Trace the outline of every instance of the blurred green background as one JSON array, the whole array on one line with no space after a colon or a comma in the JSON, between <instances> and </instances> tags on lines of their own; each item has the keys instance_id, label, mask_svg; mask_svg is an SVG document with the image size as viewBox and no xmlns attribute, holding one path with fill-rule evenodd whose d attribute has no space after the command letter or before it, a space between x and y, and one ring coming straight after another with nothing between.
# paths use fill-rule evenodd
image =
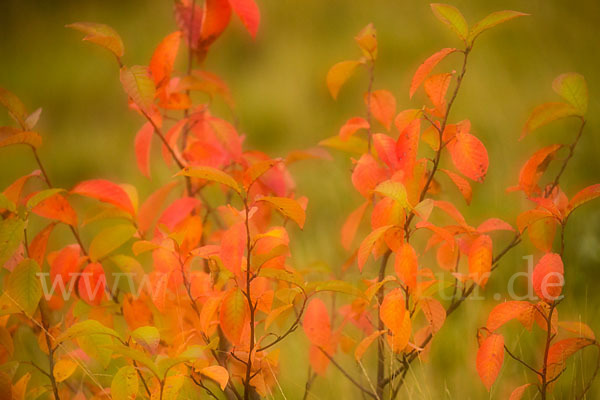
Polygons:
<instances>
[{"instance_id":1,"label":"blurred green background","mask_svg":"<svg viewBox=\"0 0 600 400\"><path fill-rule=\"evenodd\" d=\"M389 88L397 97L399 109L420 107L424 99L421 92L411 102L407 94L413 72L424 59L442 47L460 47L458 39L432 15L427 1L357 0L258 0L263 17L256 41L251 40L237 19L214 45L204 67L222 76L229 84L236 101L241 130L247 135L246 147L279 156L291 150L312 147L324 138L335 135L346 118L363 114L362 96L367 78L359 72L341 91L338 102L331 100L325 85L325 74L333 63L360 55L352 38L363 26L372 21L378 32L379 54L374 89ZM55 185L68 188L80 180L100 177L137 185L142 199L167 180L173 172L153 165L153 181L146 180L137 170L133 153L133 137L143 121L127 108L113 57L98 47L80 42L81 34L63 28L65 24L77 21L103 22L115 28L125 41L125 64L147 64L157 43L176 28L172 15L173 3L168 0L1 0L0 5L0 85L16 93L31 111L41 106L43 110L38 129L45 139L40 154ZM591 93L587 128L561 183L568 196L590 184L600 182L600 120L600 56L598 52L600 2L587 0L569 2L541 0L519 1L476 1L456 0L451 3L459 8L471 24L495 10L512 9L532 14L504 24L480 37L471 56L466 79L450 119L471 119L474 133L487 145L491 164L485 185L474 184L474 200L469 208L452 187L447 192L474 226L492 214L513 223L517 214L531 205L518 194L505 194L505 188L516 184L520 166L540 146L555 143L571 143L577 130L576 121L560 121L518 142L520 130L532 108L539 103L559 100L550 88L554 76L571 70L585 75ZM528 241L511 252L484 292L485 301L470 301L449 319L435 342L428 364L414 363L401 398L418 399L459 399L506 398L511 389L534 379L507 357L499 382L489 396L475 374L476 328L483 325L498 292L504 300L509 274L527 269L522 257L536 252ZM351 164L346 156L335 155L334 161L305 162L292 168L300 193L310 198L306 230L293 236L294 262L299 269L321 260L337 272L346 255L339 244L339 230L347 214L361 202L349 181ZM566 258L567 300L560 305L560 318L587 321L596 332L600 332L600 295L596 292L600 279L600 207L594 202L579 210L570 220L567 231ZM280 383L286 399L302 398L307 368L307 348L300 332L283 347ZM0 148L0 184L1 188L35 168L28 149ZM593 350L576 357L554 392L555 399L571 398L573 387L581 388L582 374L589 377ZM359 398L345 379L331 367L326 379L317 379L311 398ZM520 349L535 364L534 354L539 354L539 328L533 335L514 327L507 336L507 346ZM361 376L349 356L341 355L340 359L355 375ZM457 57L446 61L441 68L458 69ZM588 398L600 397L600 383L595 383ZM0 125L11 123L5 111L0 111ZM498 234L497 249L511 236ZM375 276L375 267L366 267L366 277ZM547 176L554 176L556 169L550 169Z\"/></svg>"}]
</instances>

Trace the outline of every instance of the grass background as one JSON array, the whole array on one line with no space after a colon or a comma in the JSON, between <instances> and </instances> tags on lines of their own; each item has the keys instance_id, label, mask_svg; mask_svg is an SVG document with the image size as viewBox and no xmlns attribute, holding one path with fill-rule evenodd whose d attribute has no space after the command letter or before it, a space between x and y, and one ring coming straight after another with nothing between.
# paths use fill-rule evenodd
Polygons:
<instances>
[{"instance_id":1,"label":"grass background","mask_svg":"<svg viewBox=\"0 0 600 400\"><path fill-rule=\"evenodd\" d=\"M335 103L326 92L325 74L333 63L360 55L352 38L368 22L373 22L378 32L379 58L376 69L375 89L387 88L396 95L399 109L419 107L424 100L422 93L409 101L408 90L412 74L424 59L442 47L461 46L457 38L431 14L428 2L380 0L257 0L263 15L258 37L252 42L237 19L213 47L204 67L222 76L231 86L242 131L247 135L246 148L263 150L275 157L294 149L312 147L320 140L335 134L346 118L363 113L362 95L367 83L363 73L352 78ZM103 22L115 28L125 40L125 64L147 64L158 41L175 28L170 0L61 0L57 1L3 0L0 5L0 85L16 93L30 109L44 108L38 129L45 139L40 153L55 184L67 188L82 180L99 177L136 184L142 199L168 179L172 171L153 165L153 181L143 178L134 164L133 137L143 121L127 108L114 59L100 48L79 42L81 35L64 28L65 24L77 21ZM495 10L512 9L532 14L485 33L478 41L470 59L467 76L450 119L471 119L474 133L487 145L491 163L485 185L474 184L474 197L470 208L451 187L448 195L474 226L491 214L511 221L529 204L516 194L505 194L505 188L516 183L521 164L539 147L553 143L570 143L576 132L576 121L558 122L518 142L521 127L535 104L559 100L550 88L553 77L572 70L586 76L591 94L587 128L561 183L568 196L600 179L598 120L600 85L598 46L600 3L595 1L493 0L483 2L456 0L451 3L462 10L470 24ZM497 292L504 299L509 275L527 269L523 256L535 253L528 241L511 252L482 295L486 300L468 302L450 318L435 342L428 363L422 368L418 362L409 374L403 399L481 399L489 396L475 374L476 328L484 324ZM333 271L338 271L345 257L338 238L343 219L361 200L350 184L349 173L351 165L346 156L335 156L333 161L308 162L293 168L299 191L310 199L306 229L293 237L294 263L299 268L323 261ZM586 321L599 333L600 299L596 291L600 276L600 207L595 203L587 205L571 217L567 231L566 258L567 299L560 307L561 319ZM307 346L300 332L283 347L280 382L287 399L301 398L307 369ZM0 188L34 169L34 161L27 149L0 148ZM593 349L577 357L553 393L556 399L571 398L573 387L581 387L582 375L589 376ZM358 398L347 381L331 367L326 379L316 380L313 398ZM506 398L511 388L534 379L508 358L499 381L489 398ZM522 349L529 359L539 352L540 330L531 335L516 328L507 330L507 346ZM442 68L458 69L458 57L445 62ZM358 376L349 356L339 358ZM0 110L0 125L10 124L9 116ZM600 384L595 384L588 398L600 396ZM375 276L375 266L366 267L366 277ZM499 235L498 248L508 236ZM367 361L367 369L373 370L372 360ZM350 275L350 279L359 280L357 272Z\"/></svg>"}]
</instances>

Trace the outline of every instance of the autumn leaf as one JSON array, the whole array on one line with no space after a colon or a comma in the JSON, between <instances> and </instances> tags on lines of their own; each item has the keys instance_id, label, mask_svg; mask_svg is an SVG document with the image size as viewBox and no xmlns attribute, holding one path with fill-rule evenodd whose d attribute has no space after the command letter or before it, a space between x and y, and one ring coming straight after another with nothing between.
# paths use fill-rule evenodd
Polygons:
<instances>
[{"instance_id":1,"label":"autumn leaf","mask_svg":"<svg viewBox=\"0 0 600 400\"><path fill-rule=\"evenodd\" d=\"M538 187L537 183L547 168L551 160L554 158L555 154L562 146L558 144L553 145L547 146L535 152L522 167L519 174L519 187L529 196L535 193Z\"/></svg>"},{"instance_id":2,"label":"autumn leaf","mask_svg":"<svg viewBox=\"0 0 600 400\"><path fill-rule=\"evenodd\" d=\"M450 179L458 189L468 205L469 205L472 199L472 189L468 181L461 176L451 171L444 169L440 170L445 173Z\"/></svg>"},{"instance_id":3,"label":"autumn leaf","mask_svg":"<svg viewBox=\"0 0 600 400\"><path fill-rule=\"evenodd\" d=\"M558 94L578 111L580 116L586 113L588 105L588 87L585 79L581 74L575 73L566 73L558 76L553 82L552 86L554 91Z\"/></svg>"},{"instance_id":4,"label":"autumn leaf","mask_svg":"<svg viewBox=\"0 0 600 400\"><path fill-rule=\"evenodd\" d=\"M200 369L200 373L203 375L213 380L218 383L221 390L225 390L225 386L226 387L229 380L229 374L226 369L220 366L211 366Z\"/></svg>"},{"instance_id":5,"label":"autumn leaf","mask_svg":"<svg viewBox=\"0 0 600 400\"><path fill-rule=\"evenodd\" d=\"M340 128L339 135L340 139L344 141L348 140L354 133L361 129L368 129L370 125L364 118L360 117L352 117Z\"/></svg>"},{"instance_id":6,"label":"autumn leaf","mask_svg":"<svg viewBox=\"0 0 600 400\"><path fill-rule=\"evenodd\" d=\"M156 89L149 68L144 66L135 65L129 68L123 66L120 71L120 80L126 93L137 106L143 111L148 114L151 114L151 109L152 107Z\"/></svg>"},{"instance_id":7,"label":"autumn leaf","mask_svg":"<svg viewBox=\"0 0 600 400\"><path fill-rule=\"evenodd\" d=\"M329 70L327 74L326 81L328 89L333 99L337 99L339 91L345 83L353 74L357 66L361 64L361 61L347 60L334 64Z\"/></svg>"},{"instance_id":8,"label":"autumn leaf","mask_svg":"<svg viewBox=\"0 0 600 400\"><path fill-rule=\"evenodd\" d=\"M64 358L57 361L54 366L53 373L56 382L61 382L67 379L74 373L77 368L77 363L69 358Z\"/></svg>"},{"instance_id":9,"label":"autumn leaf","mask_svg":"<svg viewBox=\"0 0 600 400\"><path fill-rule=\"evenodd\" d=\"M555 253L547 253L539 260L534 269L532 279L533 288L537 296L547 302L551 302L557 300L561 294L564 283L564 268L561 256Z\"/></svg>"},{"instance_id":10,"label":"autumn leaf","mask_svg":"<svg viewBox=\"0 0 600 400\"><path fill-rule=\"evenodd\" d=\"M413 77L412 80L409 93L410 98L412 98L417 89L437 64L443 60L447 56L457 50L454 48L444 48L426 59L418 68Z\"/></svg>"},{"instance_id":11,"label":"autumn leaf","mask_svg":"<svg viewBox=\"0 0 600 400\"><path fill-rule=\"evenodd\" d=\"M121 38L115 30L109 26L104 24L89 22L78 22L76 23L69 24L65 26L79 31L87 35L83 39L84 41L88 41L99 45L109 50L118 58L122 57L124 53L124 46Z\"/></svg>"},{"instance_id":12,"label":"autumn leaf","mask_svg":"<svg viewBox=\"0 0 600 400\"><path fill-rule=\"evenodd\" d=\"M0 87L0 105L7 109L9 113L19 124L24 129L26 125L25 122L28 116L27 110L21 101L16 95L9 91L5 89Z\"/></svg>"},{"instance_id":13,"label":"autumn leaf","mask_svg":"<svg viewBox=\"0 0 600 400\"><path fill-rule=\"evenodd\" d=\"M522 397L525 391L532 384L527 383L516 388L512 391L510 395L509 400L521 400Z\"/></svg>"},{"instance_id":14,"label":"autumn leaf","mask_svg":"<svg viewBox=\"0 0 600 400\"><path fill-rule=\"evenodd\" d=\"M404 315L406 312L405 299L399 289L397 289L386 294L379 308L379 314L386 327L394 333L397 333L401 331L404 323Z\"/></svg>"},{"instance_id":15,"label":"autumn leaf","mask_svg":"<svg viewBox=\"0 0 600 400\"><path fill-rule=\"evenodd\" d=\"M569 215L573 210L589 201L594 199L600 196L600 184L597 184L586 187L574 195L571 199L568 205L566 214Z\"/></svg>"},{"instance_id":16,"label":"autumn leaf","mask_svg":"<svg viewBox=\"0 0 600 400\"><path fill-rule=\"evenodd\" d=\"M233 10L238 16L247 30L254 39L257 33L260 21L260 11L254 0L228 0Z\"/></svg>"},{"instance_id":17,"label":"autumn leaf","mask_svg":"<svg viewBox=\"0 0 600 400\"><path fill-rule=\"evenodd\" d=\"M424 298L420 300L420 304L424 314L431 328L432 335L434 335L440 330L444 323L446 318L446 311L443 305L437 300L433 298Z\"/></svg>"},{"instance_id":18,"label":"autumn leaf","mask_svg":"<svg viewBox=\"0 0 600 400\"><path fill-rule=\"evenodd\" d=\"M306 335L312 345L320 347L328 347L331 337L331 324L329 314L325 305L321 299L313 298L308 305L305 311L303 319L303 328Z\"/></svg>"},{"instance_id":19,"label":"autumn leaf","mask_svg":"<svg viewBox=\"0 0 600 400\"><path fill-rule=\"evenodd\" d=\"M128 400L135 399L138 392L138 388L139 384L137 370L132 366L124 366L119 369L112 379L111 388L111 397L115 400Z\"/></svg>"},{"instance_id":20,"label":"autumn leaf","mask_svg":"<svg viewBox=\"0 0 600 400\"><path fill-rule=\"evenodd\" d=\"M298 201L290 198L282 197L265 196L256 200L266 202L279 212L285 217L290 219L297 223L300 228L303 229L306 217L304 208L298 203Z\"/></svg>"},{"instance_id":21,"label":"autumn leaf","mask_svg":"<svg viewBox=\"0 0 600 400\"><path fill-rule=\"evenodd\" d=\"M82 276L78 281L78 291L80 298L89 304L97 306L105 299L106 279L103 267L100 263L95 262L88 265L82 272Z\"/></svg>"},{"instance_id":22,"label":"autumn leaf","mask_svg":"<svg viewBox=\"0 0 600 400\"><path fill-rule=\"evenodd\" d=\"M366 210L366 209L370 203L369 202L365 202L351 213L347 218L342 228L341 233L341 242L343 247L347 250L350 248L355 237L361 221Z\"/></svg>"},{"instance_id":23,"label":"autumn leaf","mask_svg":"<svg viewBox=\"0 0 600 400\"><path fill-rule=\"evenodd\" d=\"M476 137L468 133L458 133L455 140L449 142L449 150L453 163L460 172L467 177L475 181L483 182L488 170L489 160L487 150L481 141Z\"/></svg>"},{"instance_id":24,"label":"autumn leaf","mask_svg":"<svg viewBox=\"0 0 600 400\"><path fill-rule=\"evenodd\" d=\"M481 344L478 350L476 360L476 365L477 371L483 383L488 390L488 392L497 378L503 363L504 357L504 337L498 334L490 334Z\"/></svg>"},{"instance_id":25,"label":"autumn leaf","mask_svg":"<svg viewBox=\"0 0 600 400\"><path fill-rule=\"evenodd\" d=\"M490 313L485 327L490 331L495 331L508 322L514 319L519 320L527 329L531 329L533 320L534 305L525 301L509 301L498 304Z\"/></svg>"},{"instance_id":26,"label":"autumn leaf","mask_svg":"<svg viewBox=\"0 0 600 400\"><path fill-rule=\"evenodd\" d=\"M486 285L491 270L492 260L492 242L490 237L486 235L479 235L471 245L468 255L469 273L470 278L474 280L475 283L482 287Z\"/></svg>"},{"instance_id":27,"label":"autumn leaf","mask_svg":"<svg viewBox=\"0 0 600 400\"><path fill-rule=\"evenodd\" d=\"M137 133L135 139L134 146L137 164L139 169L142 174L148 178L150 178L150 161L151 145L152 137L154 132L154 128L150 122L146 122L142 127Z\"/></svg>"},{"instance_id":28,"label":"autumn leaf","mask_svg":"<svg viewBox=\"0 0 600 400\"><path fill-rule=\"evenodd\" d=\"M472 45L476 38L483 32L500 24L521 16L526 16L530 15L525 13L509 10L504 10L491 13L475 24L471 27L468 37L468 42Z\"/></svg>"},{"instance_id":29,"label":"autumn leaf","mask_svg":"<svg viewBox=\"0 0 600 400\"><path fill-rule=\"evenodd\" d=\"M373 116L375 118L389 131L395 116L396 110L396 100L392 93L386 90L377 90L370 93L365 93L365 103Z\"/></svg>"},{"instance_id":30,"label":"autumn leaf","mask_svg":"<svg viewBox=\"0 0 600 400\"><path fill-rule=\"evenodd\" d=\"M248 308L246 299L240 289L232 289L225 295L221 304L220 313L220 326L226 338L234 345L239 344L242 339L241 337L248 313Z\"/></svg>"},{"instance_id":31,"label":"autumn leaf","mask_svg":"<svg viewBox=\"0 0 600 400\"><path fill-rule=\"evenodd\" d=\"M42 144L42 138L38 133L30 131L23 131L21 132L17 132L7 137L2 138L0 141L0 148L16 144L25 144L30 146L33 148L39 148Z\"/></svg>"},{"instance_id":32,"label":"autumn leaf","mask_svg":"<svg viewBox=\"0 0 600 400\"><path fill-rule=\"evenodd\" d=\"M520 140L530 133L556 120L572 116L579 116L580 112L570 104L558 102L548 102L534 108L523 128L521 133Z\"/></svg>"},{"instance_id":33,"label":"autumn leaf","mask_svg":"<svg viewBox=\"0 0 600 400\"><path fill-rule=\"evenodd\" d=\"M354 38L359 47L366 58L373 61L377 58L378 50L378 46L376 34L376 31L372 23L370 23L362 29Z\"/></svg>"},{"instance_id":34,"label":"autumn leaf","mask_svg":"<svg viewBox=\"0 0 600 400\"><path fill-rule=\"evenodd\" d=\"M135 212L131 199L122 187L110 181L98 179L81 182L70 191L73 193L92 198L112 204L134 216Z\"/></svg>"},{"instance_id":35,"label":"autumn leaf","mask_svg":"<svg viewBox=\"0 0 600 400\"><path fill-rule=\"evenodd\" d=\"M175 31L164 38L155 49L149 64L149 69L156 87L159 87L166 84L170 78L175 60L177 55L181 37L181 31Z\"/></svg>"},{"instance_id":36,"label":"autumn leaf","mask_svg":"<svg viewBox=\"0 0 600 400\"><path fill-rule=\"evenodd\" d=\"M207 180L225 185L231 188L237 192L237 193L241 193L241 189L239 185L231 176L224 172L218 169L212 167L204 166L195 166L191 167L187 167L178 172L176 175L180 175Z\"/></svg>"},{"instance_id":37,"label":"autumn leaf","mask_svg":"<svg viewBox=\"0 0 600 400\"><path fill-rule=\"evenodd\" d=\"M360 362L364 354L370 345L380 336L386 332L386 330L378 330L380 331L375 331L368 336L363 339L357 346L354 353L354 356L357 361Z\"/></svg>"},{"instance_id":38,"label":"autumn leaf","mask_svg":"<svg viewBox=\"0 0 600 400\"><path fill-rule=\"evenodd\" d=\"M457 34L460 39L466 42L469 31L468 25L464 17L457 8L446 4L435 3L431 5L434 15L443 23L450 28L453 32Z\"/></svg>"},{"instance_id":39,"label":"autumn leaf","mask_svg":"<svg viewBox=\"0 0 600 400\"><path fill-rule=\"evenodd\" d=\"M399 251L395 254L395 259L394 268L397 275L411 291L415 290L417 283L417 278L418 262L416 253L413 247L408 243L401 244L401 246Z\"/></svg>"},{"instance_id":40,"label":"autumn leaf","mask_svg":"<svg viewBox=\"0 0 600 400\"><path fill-rule=\"evenodd\" d=\"M429 99L433 105L438 116L444 116L446 112L446 102L445 97L451 81L453 77L451 73L434 74L427 78L424 83L424 89Z\"/></svg>"},{"instance_id":41,"label":"autumn leaf","mask_svg":"<svg viewBox=\"0 0 600 400\"><path fill-rule=\"evenodd\" d=\"M369 154L363 154L356 164L353 171L351 179L354 186L359 193L364 197L368 197L378 184L387 178L387 173L384 168L380 166L374 158Z\"/></svg>"}]
</instances>

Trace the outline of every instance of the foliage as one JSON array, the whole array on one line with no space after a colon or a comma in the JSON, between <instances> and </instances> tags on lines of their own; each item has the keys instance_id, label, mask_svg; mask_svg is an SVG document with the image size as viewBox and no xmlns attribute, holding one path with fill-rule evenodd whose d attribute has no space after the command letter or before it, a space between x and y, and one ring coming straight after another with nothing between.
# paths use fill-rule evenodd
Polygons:
<instances>
[{"instance_id":1,"label":"foliage","mask_svg":"<svg viewBox=\"0 0 600 400\"><path fill-rule=\"evenodd\" d=\"M459 210L462 201L444 200L460 195L469 206L478 185L484 184L490 160L484 143L471 129L470 120L451 121L451 111L466 76L468 59L482 32L525 14L513 11L496 11L470 27L460 12L450 5L432 4L433 14L460 38L463 48L441 48L420 65L408 89L411 99L423 87L428 104L398 111L398 101L389 90L375 88L375 67L379 53L375 26L369 24L354 37L361 56L334 64L325 78L331 97L338 99L347 80L363 69L367 76L364 116L351 116L335 136L321 141L321 147L295 151L284 158L272 158L260 151L245 149L239 126L211 112L213 98L220 98L234 110L230 92L224 81L202 67L205 59L235 13L253 39L257 33L261 15L254 0L206 0L201 6L194 1L182 0L174 5L178 30L163 38L147 65L126 65L124 42L114 28L84 21L66 26L86 34L84 39L112 53L130 109L143 121L135 137L134 154L140 172L150 179L157 144L164 163L173 169L173 177L140 202L135 186L100 178L86 180L69 189L54 185L37 152L44 136L34 131L42 109L30 113L15 94L0 88L0 102L13 118L16 126L0 127L0 147L23 145L30 147L38 169L16 180L0 194L0 258L5 270L0 305L1 386L10 398L176 399L203 396L244 399L270 397L278 390L279 344L305 331L310 363L304 398L315 380L334 365L360 394L376 399L396 398L415 359L425 360L434 338L442 337L445 320L473 294L485 287L503 256L520 243L525 235L542 254L530 278L539 302L510 301L496 305L478 334L477 371L488 391L497 379L506 353L538 377L515 389L510 398L519 399L529 387L537 387L544 400L566 367L568 358L585 347L598 345L591 329L582 322L558 321L557 310L564 284L565 226L573 210L600 195L600 185L591 185L568 198L558 185L585 127L588 96L586 80L576 72L560 75L551 86L564 100L535 107L522 131L522 138L558 119L572 117L581 121L575 140L569 145L549 145L536 152L523 166L513 191L522 191L533 206L516 217L516 227L492 215L475 227ZM302 234L309 200L297 193L288 165L305 160L330 158L323 147L353 154L351 183L364 199L341 226L341 242L349 257L338 275L319 281L311 279L316 269L297 267L290 249L290 236ZM537 369L509 350L499 329L515 318L530 331L536 323L545 333L541 366ZM15 356L17 337L23 329L35 336L44 364ZM567 151L556 176L545 185L540 184L550 164L561 150ZM69 230L73 241L55 248L50 239L56 228ZM338 359L340 352L351 354L362 375L357 379ZM461 58L457 71L433 73L445 59ZM187 71L174 70L182 42L188 51ZM364 278L357 286L343 274L355 265ZM27 385L33 374L43 375L44 385ZM43 220L46 225L33 235L29 222ZM92 241L85 245L80 232L84 229L94 232ZM432 254L438 266L432 269L423 261ZM559 250L554 253L556 229L560 228ZM373 356L375 367L370 373L366 358ZM597 369L580 395L588 391ZM395 271L387 273L391 259Z\"/></svg>"}]
</instances>

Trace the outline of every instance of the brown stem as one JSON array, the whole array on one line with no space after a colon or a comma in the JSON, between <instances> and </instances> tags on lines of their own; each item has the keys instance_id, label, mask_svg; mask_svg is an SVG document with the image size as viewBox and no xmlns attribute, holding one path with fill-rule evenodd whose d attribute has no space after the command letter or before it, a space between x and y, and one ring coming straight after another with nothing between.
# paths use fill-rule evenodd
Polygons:
<instances>
[{"instance_id":1,"label":"brown stem","mask_svg":"<svg viewBox=\"0 0 600 400\"><path fill-rule=\"evenodd\" d=\"M41 321L44 333L45 339L46 344L48 349L49 371L48 376L51 382L55 400L60 400L58 389L57 382L54 376L54 367L55 365L54 360L54 356L55 348L52 346L51 339L48 332L49 326L46 320L43 308L40 304L39 310L40 310Z\"/></svg>"},{"instance_id":2,"label":"brown stem","mask_svg":"<svg viewBox=\"0 0 600 400\"><path fill-rule=\"evenodd\" d=\"M547 323L547 331L543 362L542 373L541 377L542 383L540 390L541 396L541 400L546 400L547 396L547 387L552 382L548 380L547 371L548 373L548 360L549 350L551 345L552 339L555 337L552 333L552 316L557 303L553 302L550 306L548 314L545 318Z\"/></svg>"},{"instance_id":3,"label":"brown stem","mask_svg":"<svg viewBox=\"0 0 600 400\"><path fill-rule=\"evenodd\" d=\"M305 391L303 396L303 400L307 399L310 392L311 387L314 381L317 376L317 374L313 372L311 367L309 364L308 371L308 375L307 380L305 386Z\"/></svg>"},{"instance_id":4,"label":"brown stem","mask_svg":"<svg viewBox=\"0 0 600 400\"><path fill-rule=\"evenodd\" d=\"M246 240L247 241L246 248L247 261L246 264L246 296L250 313L250 334L248 358L246 364L246 376L244 382L244 400L249 400L252 387L250 383L252 376L252 359L255 342L255 325L255 305L252 304L251 295L251 266L250 262L251 258L251 239L249 223L249 210L247 198L244 198L245 216Z\"/></svg>"},{"instance_id":5,"label":"brown stem","mask_svg":"<svg viewBox=\"0 0 600 400\"><path fill-rule=\"evenodd\" d=\"M554 189L558 186L560 178L564 172L570 159L573 157L575 148L577 145L582 135L584 128L586 124L586 120L581 116L581 124L578 131L577 135L573 143L569 147L569 152L552 184L546 193L551 194Z\"/></svg>"},{"instance_id":6,"label":"brown stem","mask_svg":"<svg viewBox=\"0 0 600 400\"><path fill-rule=\"evenodd\" d=\"M542 373L538 371L523 360L518 357L511 352L506 345L504 345L504 349L509 356L515 360L520 363L533 372L542 377Z\"/></svg>"},{"instance_id":7,"label":"brown stem","mask_svg":"<svg viewBox=\"0 0 600 400\"><path fill-rule=\"evenodd\" d=\"M376 390L378 398L383 398L383 393L385 385L383 384L385 377L385 335L380 335L377 339L377 373ZM392 251L388 251L383 256L380 267L377 282L382 282L385 278L385 274L388 261ZM382 305L385 294L384 284L383 286L382 284L377 293L377 299L379 307ZM377 324L380 331L385 329L384 324L377 311Z\"/></svg>"},{"instance_id":8,"label":"brown stem","mask_svg":"<svg viewBox=\"0 0 600 400\"><path fill-rule=\"evenodd\" d=\"M375 65L372 59L368 67L368 72L369 78L367 93L367 103L366 118L368 125L367 131L368 145L368 152L371 153L372 137L372 131L371 124L372 120L371 105L371 97L372 89L374 81L374 67Z\"/></svg>"}]
</instances>

